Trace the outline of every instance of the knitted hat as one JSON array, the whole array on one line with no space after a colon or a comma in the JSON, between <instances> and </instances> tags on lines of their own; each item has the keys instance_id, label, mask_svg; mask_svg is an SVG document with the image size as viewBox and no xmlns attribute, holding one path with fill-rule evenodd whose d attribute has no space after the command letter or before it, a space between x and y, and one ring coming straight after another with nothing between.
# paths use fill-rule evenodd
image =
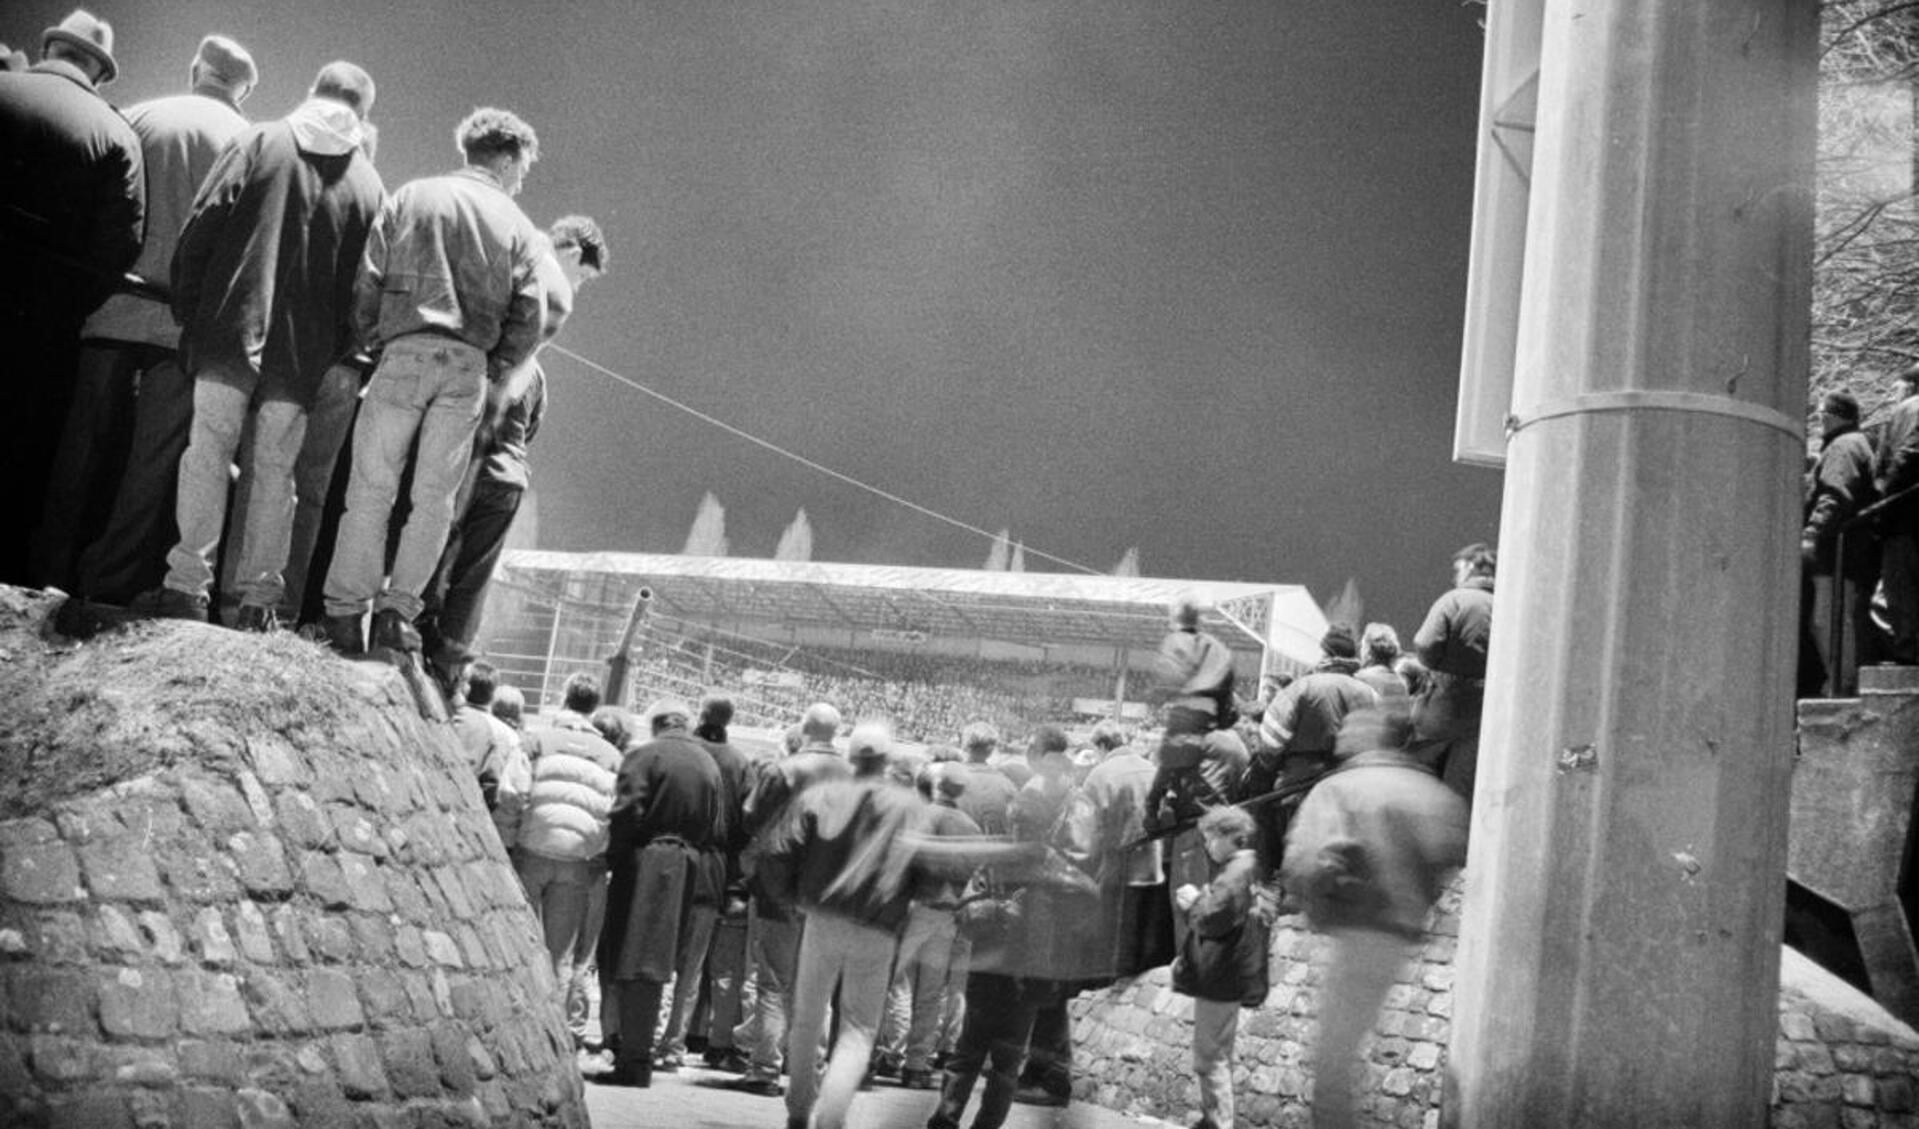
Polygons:
<instances>
[{"instance_id":1,"label":"knitted hat","mask_svg":"<svg viewBox=\"0 0 1919 1129\"><path fill-rule=\"evenodd\" d=\"M62 42L78 49L91 57L104 69L98 83L105 85L117 76L117 65L113 57L113 32L110 24L83 9L76 9L57 26L46 29L43 35L43 53L48 43Z\"/></svg>"},{"instance_id":2,"label":"knitted hat","mask_svg":"<svg viewBox=\"0 0 1919 1129\"><path fill-rule=\"evenodd\" d=\"M202 40L195 58L196 63L205 67L207 74L228 89L255 86L258 81L258 71L254 60L244 47L231 38L221 35L209 35Z\"/></svg>"},{"instance_id":3,"label":"knitted hat","mask_svg":"<svg viewBox=\"0 0 1919 1129\"><path fill-rule=\"evenodd\" d=\"M1328 628L1321 641L1322 650L1327 656L1337 658L1356 658L1358 653L1356 641L1352 629L1345 624L1334 624Z\"/></svg>"}]
</instances>

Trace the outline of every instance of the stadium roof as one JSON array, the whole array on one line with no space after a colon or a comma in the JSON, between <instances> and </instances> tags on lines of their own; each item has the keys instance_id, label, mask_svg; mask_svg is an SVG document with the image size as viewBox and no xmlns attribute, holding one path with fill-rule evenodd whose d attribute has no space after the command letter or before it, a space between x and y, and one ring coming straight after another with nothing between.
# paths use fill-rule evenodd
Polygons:
<instances>
[{"instance_id":1,"label":"stadium roof","mask_svg":"<svg viewBox=\"0 0 1919 1129\"><path fill-rule=\"evenodd\" d=\"M1309 665L1319 658L1319 641L1328 623L1303 586L1154 578L928 568L611 552L579 553L513 549L502 556L502 570L543 588L536 575L629 575L652 589L654 612L690 621L760 620L951 638L982 638L1034 644L1095 644L1153 650L1166 632L1166 608L1180 593L1197 590L1215 604L1203 625L1236 650L1257 650L1263 641L1285 659Z\"/></svg>"}]
</instances>

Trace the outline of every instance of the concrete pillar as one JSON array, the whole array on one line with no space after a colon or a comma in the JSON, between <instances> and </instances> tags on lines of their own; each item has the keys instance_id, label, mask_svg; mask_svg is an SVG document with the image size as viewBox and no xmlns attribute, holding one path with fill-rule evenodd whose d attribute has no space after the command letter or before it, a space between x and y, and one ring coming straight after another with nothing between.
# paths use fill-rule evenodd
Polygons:
<instances>
[{"instance_id":1,"label":"concrete pillar","mask_svg":"<svg viewBox=\"0 0 1919 1129\"><path fill-rule=\"evenodd\" d=\"M1765 1124L1772 1064L1793 730L1796 546L1807 364L1816 6L1807 0L1546 0L1533 184L1488 692L1461 937L1447 1119L1468 1129L1661 1125L1738 1129Z\"/></svg>"}]
</instances>

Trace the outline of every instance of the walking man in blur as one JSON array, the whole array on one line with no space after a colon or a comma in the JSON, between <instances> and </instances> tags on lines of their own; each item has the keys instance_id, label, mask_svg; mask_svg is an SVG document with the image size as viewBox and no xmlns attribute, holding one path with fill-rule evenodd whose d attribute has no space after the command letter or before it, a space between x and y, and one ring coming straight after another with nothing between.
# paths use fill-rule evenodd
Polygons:
<instances>
[{"instance_id":1,"label":"walking man in blur","mask_svg":"<svg viewBox=\"0 0 1919 1129\"><path fill-rule=\"evenodd\" d=\"M347 61L323 66L306 100L286 118L250 128L220 156L196 200L172 260L173 314L182 327L181 359L194 380L191 436L179 466L176 511L179 541L168 554L166 579L135 602L146 614L205 621L229 499L229 468L237 457L245 462L252 483L242 521L244 556L238 568L241 603L234 626L244 630L272 630L282 594L295 505L293 468L305 438L307 414L327 370L353 347L347 320L353 270L380 206L384 187L363 151L362 124L375 102L375 85L366 71ZM250 425L250 447L239 449Z\"/></svg>"},{"instance_id":2,"label":"walking man in blur","mask_svg":"<svg viewBox=\"0 0 1919 1129\"><path fill-rule=\"evenodd\" d=\"M1378 705L1376 692L1357 678L1357 645L1350 627L1334 624L1321 639L1322 658L1309 673L1290 683L1268 708L1260 725L1260 747L1247 774L1244 792L1247 799L1308 781L1332 768L1336 742L1347 717L1356 710ZM1280 867L1288 814L1299 800L1268 801L1254 812L1260 831L1257 846L1266 875Z\"/></svg>"},{"instance_id":3,"label":"walking man in blur","mask_svg":"<svg viewBox=\"0 0 1919 1129\"><path fill-rule=\"evenodd\" d=\"M354 655L366 649L361 619L373 609L372 644L385 650L418 653L422 645L414 623L424 606L422 595L441 556L491 386L525 363L550 325L539 270L547 242L513 201L539 151L533 128L508 111L482 107L466 117L455 133L467 165L457 172L408 182L387 201L369 238L353 292L353 321L367 347L382 352L354 428L352 473L325 592L327 641L337 650ZM403 469L417 442L411 504L386 586L382 587L389 523Z\"/></svg>"},{"instance_id":4,"label":"walking man in blur","mask_svg":"<svg viewBox=\"0 0 1919 1129\"><path fill-rule=\"evenodd\" d=\"M46 581L91 598L119 604L159 582L158 564L173 541L173 514L178 462L187 444L193 386L177 361L180 332L163 295L120 290L111 296L83 325L73 395L34 545L37 571ZM204 37L188 70L188 91L135 104L125 115L141 143L147 206L144 241L132 271L142 278L164 286L176 246L198 190L220 154L248 125L239 108L258 82L256 65L244 47L223 35Z\"/></svg>"},{"instance_id":5,"label":"walking man in blur","mask_svg":"<svg viewBox=\"0 0 1919 1129\"><path fill-rule=\"evenodd\" d=\"M49 482L55 452L74 393L74 366L82 322L112 293L141 251L146 204L141 139L98 91L117 75L112 26L78 8L59 25L44 31L42 61L24 71L0 70L0 257L8 266L0 275L0 332L7 344L11 374L9 397L14 414L8 442L0 450L0 474L25 505L12 536L0 540L0 583L40 583L29 560L27 536Z\"/></svg>"},{"instance_id":6,"label":"walking man in blur","mask_svg":"<svg viewBox=\"0 0 1919 1129\"><path fill-rule=\"evenodd\" d=\"M1311 790L1292 820L1286 842L1284 884L1304 905L1312 928L1331 937L1320 982L1313 1105L1314 1129L1347 1129L1358 1124L1353 1092L1360 1044L1405 960L1424 935L1427 917L1451 872L1465 864L1467 805L1427 767L1400 749L1408 725L1404 715L1369 708L1357 716L1338 746L1338 765Z\"/></svg>"}]
</instances>

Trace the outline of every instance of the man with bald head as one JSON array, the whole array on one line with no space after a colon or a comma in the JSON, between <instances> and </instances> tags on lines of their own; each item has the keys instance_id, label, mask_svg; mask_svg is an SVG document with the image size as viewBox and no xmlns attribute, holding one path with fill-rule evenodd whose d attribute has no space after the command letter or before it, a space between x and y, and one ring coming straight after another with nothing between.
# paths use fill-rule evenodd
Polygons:
<instances>
[{"instance_id":1,"label":"man with bald head","mask_svg":"<svg viewBox=\"0 0 1919 1129\"><path fill-rule=\"evenodd\" d=\"M68 590L111 603L123 603L160 580L160 560L173 543L176 469L187 444L194 386L178 362L179 331L163 293L121 291L111 296L83 325L74 394L33 548L39 575ZM146 234L132 273L164 287L174 252L199 188L223 150L248 127L240 107L258 82L258 69L246 48L224 35L204 37L188 69L188 92L140 102L124 113L142 145L147 204Z\"/></svg>"},{"instance_id":2,"label":"man with bald head","mask_svg":"<svg viewBox=\"0 0 1919 1129\"><path fill-rule=\"evenodd\" d=\"M664 698L647 710L653 738L628 752L621 766L609 831L609 889L598 958L603 980L615 987L611 994L619 1018L613 1070L595 1080L613 1085L648 1087L664 985L677 976L689 1008L724 884L723 781L713 758L691 732L692 709L684 701Z\"/></svg>"},{"instance_id":3,"label":"man with bald head","mask_svg":"<svg viewBox=\"0 0 1919 1129\"><path fill-rule=\"evenodd\" d=\"M136 603L148 614L206 621L215 555L224 533L231 465L239 458L250 477L237 577L241 600L234 627L269 631L281 600L295 508L294 467L304 440L308 414L327 371L356 345L349 324L356 267L379 213L385 189L364 150L364 123L375 101L375 83L360 66L339 60L320 69L307 99L285 118L250 128L223 153L203 184L172 259L172 312L181 326L181 359L194 380L191 434L178 471L178 542L168 554L166 579ZM250 427L250 443L241 450L242 432Z\"/></svg>"}]
</instances>

